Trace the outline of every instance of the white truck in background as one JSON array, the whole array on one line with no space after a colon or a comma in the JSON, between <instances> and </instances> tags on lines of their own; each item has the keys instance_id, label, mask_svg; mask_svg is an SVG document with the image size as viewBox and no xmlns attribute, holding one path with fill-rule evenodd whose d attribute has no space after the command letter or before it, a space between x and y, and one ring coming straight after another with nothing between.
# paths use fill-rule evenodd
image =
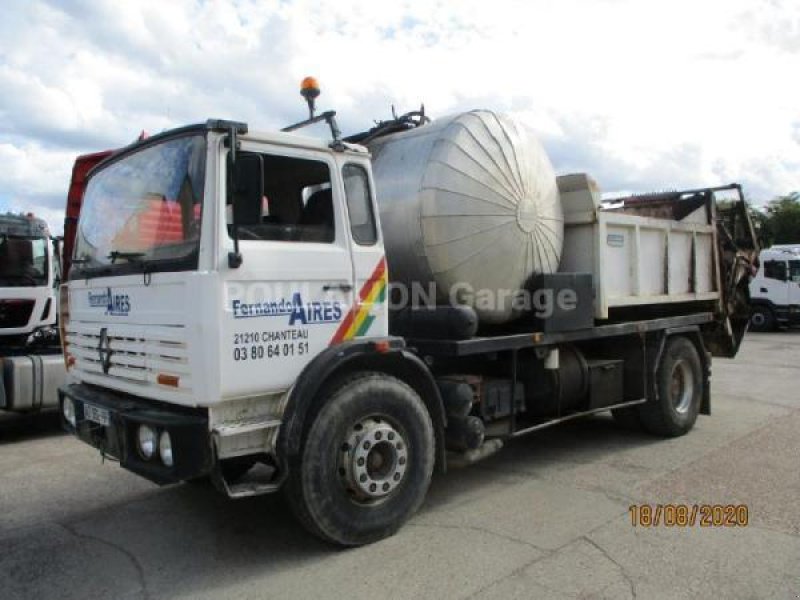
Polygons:
<instances>
[{"instance_id":1,"label":"white truck in background","mask_svg":"<svg viewBox=\"0 0 800 600\"><path fill-rule=\"evenodd\" d=\"M751 329L758 331L771 331L778 327L790 326L800 324L800 245L781 245L762 250L760 254L760 265L757 273L750 284L751 306Z\"/></svg>"},{"instance_id":2,"label":"white truck in background","mask_svg":"<svg viewBox=\"0 0 800 600\"><path fill-rule=\"evenodd\" d=\"M110 150L78 156L74 162L67 198L63 238L52 238L45 221L30 214L0 214L0 412L15 413L30 413L58 406L58 388L63 384L66 372L60 337L61 332L58 321L59 285L69 273L76 226L81 207L86 179L91 169L114 152Z\"/></svg>"},{"instance_id":3,"label":"white truck in background","mask_svg":"<svg viewBox=\"0 0 800 600\"><path fill-rule=\"evenodd\" d=\"M65 371L57 327L57 291L60 280L60 260L59 241L51 237L45 221L30 214L0 214L0 411L13 412L31 412L57 406L58 400L57 388L63 383Z\"/></svg>"},{"instance_id":4,"label":"white truck in background","mask_svg":"<svg viewBox=\"0 0 800 600\"><path fill-rule=\"evenodd\" d=\"M284 490L289 504L307 529L329 542L353 547L393 534L422 505L435 467L475 462L499 450L504 442L574 418L610 410L623 424L663 436L680 436L691 430L699 414L710 414L710 356L735 356L749 320L747 285L759 250L739 185L627 198L612 210L602 206L596 184L584 174L556 178L543 150L518 121L489 111L474 111L431 122L420 112L393 118L364 133L342 138L332 111L314 116L315 81L305 80L300 90L309 102L310 118L278 132L254 132L244 123L216 120L167 131L123 148L90 173L77 227L72 271L62 289L61 320L68 381L59 391L64 428L126 469L161 485L209 476L219 490L233 499ZM322 141L289 132L326 120L332 139ZM416 286L436 297L410 306L393 296ZM717 197L735 198L721 207Z\"/></svg>"}]
</instances>

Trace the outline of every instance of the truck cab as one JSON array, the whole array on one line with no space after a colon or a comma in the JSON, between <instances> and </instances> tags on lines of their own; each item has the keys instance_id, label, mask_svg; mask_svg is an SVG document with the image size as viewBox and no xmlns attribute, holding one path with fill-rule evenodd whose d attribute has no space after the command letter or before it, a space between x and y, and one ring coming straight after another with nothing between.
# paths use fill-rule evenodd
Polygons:
<instances>
[{"instance_id":1,"label":"truck cab","mask_svg":"<svg viewBox=\"0 0 800 600\"><path fill-rule=\"evenodd\" d=\"M46 223L32 215L7 215L0 216L0 335L4 345L23 345L35 337L52 336L56 320L55 292L59 274L56 242L51 239Z\"/></svg>"},{"instance_id":2,"label":"truck cab","mask_svg":"<svg viewBox=\"0 0 800 600\"><path fill-rule=\"evenodd\" d=\"M757 274L750 284L750 291L752 308L751 328L758 331L768 331L780 326L788 326L800 323L800 246L772 247L761 252L760 259L761 263Z\"/></svg>"},{"instance_id":3,"label":"truck cab","mask_svg":"<svg viewBox=\"0 0 800 600\"><path fill-rule=\"evenodd\" d=\"M57 406L57 389L63 382L64 364L59 352L57 321L57 287L60 278L59 241L51 238L46 223L30 214L18 215L7 214L0 217L0 411L13 412L32 412Z\"/></svg>"},{"instance_id":4,"label":"truck cab","mask_svg":"<svg viewBox=\"0 0 800 600\"><path fill-rule=\"evenodd\" d=\"M208 474L212 449L217 460L257 454L274 458L276 439L289 394L313 361L331 346L387 336L386 268L368 155L360 146L341 143L334 148L319 140L278 132L261 134L248 131L243 124L212 121L148 138L119 151L90 174L83 200L64 307L64 348L69 381L67 396L87 430L77 430L110 453L122 454L123 465L161 483ZM176 420L175 414L161 414L153 403L167 403L188 420L177 420L174 438L198 424L213 433L214 447L193 453L175 451L171 464L135 449L139 425L148 423L154 436L170 429L164 423ZM109 411L101 406L114 407L122 429L99 441L91 423L109 423ZM133 407L133 398L147 399Z\"/></svg>"}]
</instances>

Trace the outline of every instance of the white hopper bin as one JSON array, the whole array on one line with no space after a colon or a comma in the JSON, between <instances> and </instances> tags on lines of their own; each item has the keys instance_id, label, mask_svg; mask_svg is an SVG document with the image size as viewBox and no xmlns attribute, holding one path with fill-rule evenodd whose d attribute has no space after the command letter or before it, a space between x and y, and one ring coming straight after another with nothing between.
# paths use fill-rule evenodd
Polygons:
<instances>
[{"instance_id":1,"label":"white hopper bin","mask_svg":"<svg viewBox=\"0 0 800 600\"><path fill-rule=\"evenodd\" d=\"M565 220L564 246L559 270L566 272L588 272L594 275L594 310L596 319L608 319L610 310L623 307L720 300L720 283L714 266L717 262L714 219L704 204L679 220L627 214L618 210L602 209L600 202L600 193L595 182L587 174L570 174L557 178Z\"/></svg>"}]
</instances>

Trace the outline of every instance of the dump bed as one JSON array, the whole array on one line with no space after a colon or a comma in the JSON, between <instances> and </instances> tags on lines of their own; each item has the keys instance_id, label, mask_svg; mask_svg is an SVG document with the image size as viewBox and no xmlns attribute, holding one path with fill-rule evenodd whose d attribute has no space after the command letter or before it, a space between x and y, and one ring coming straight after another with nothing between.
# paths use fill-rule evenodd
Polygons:
<instances>
[{"instance_id":1,"label":"dump bed","mask_svg":"<svg viewBox=\"0 0 800 600\"><path fill-rule=\"evenodd\" d=\"M594 285L594 315L597 321L660 317L710 310L717 316L727 349L720 354L733 354L743 334L749 314L749 299L746 282L752 274L759 249L740 186L736 184L718 187L628 196L602 204L596 183L584 173L558 177L558 182L565 215L565 244L560 271L592 273Z\"/></svg>"},{"instance_id":2,"label":"dump bed","mask_svg":"<svg viewBox=\"0 0 800 600\"><path fill-rule=\"evenodd\" d=\"M623 198L609 207L601 206L598 189L584 173L559 177L559 185L565 210L565 247L560 270L570 272L587 272L593 274L595 299L594 314L596 319L608 320L614 309L623 307L692 302L719 302L721 290L715 241L714 206L712 194L697 194L692 199L666 202L660 196Z\"/></svg>"}]
</instances>

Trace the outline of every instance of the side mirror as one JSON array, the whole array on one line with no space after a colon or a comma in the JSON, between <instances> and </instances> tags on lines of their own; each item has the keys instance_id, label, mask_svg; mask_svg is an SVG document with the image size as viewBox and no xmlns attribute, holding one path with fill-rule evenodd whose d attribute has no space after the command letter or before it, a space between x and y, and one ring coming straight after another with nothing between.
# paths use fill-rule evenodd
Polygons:
<instances>
[{"instance_id":1,"label":"side mirror","mask_svg":"<svg viewBox=\"0 0 800 600\"><path fill-rule=\"evenodd\" d=\"M230 268L239 268L242 263L242 256L239 250L238 227L243 226L261 224L261 200L263 193L263 161L261 155L241 153L234 157L233 148L228 157L228 176L227 181L228 196L227 200L232 205L233 221L231 232L234 244L234 251L228 254L228 264Z\"/></svg>"},{"instance_id":2,"label":"side mirror","mask_svg":"<svg viewBox=\"0 0 800 600\"><path fill-rule=\"evenodd\" d=\"M264 177L263 172L263 161L261 156L257 154L251 154L239 153L232 167L229 160L229 168L232 173L230 198L233 210L233 226L261 224L261 201L263 194Z\"/></svg>"}]
</instances>

